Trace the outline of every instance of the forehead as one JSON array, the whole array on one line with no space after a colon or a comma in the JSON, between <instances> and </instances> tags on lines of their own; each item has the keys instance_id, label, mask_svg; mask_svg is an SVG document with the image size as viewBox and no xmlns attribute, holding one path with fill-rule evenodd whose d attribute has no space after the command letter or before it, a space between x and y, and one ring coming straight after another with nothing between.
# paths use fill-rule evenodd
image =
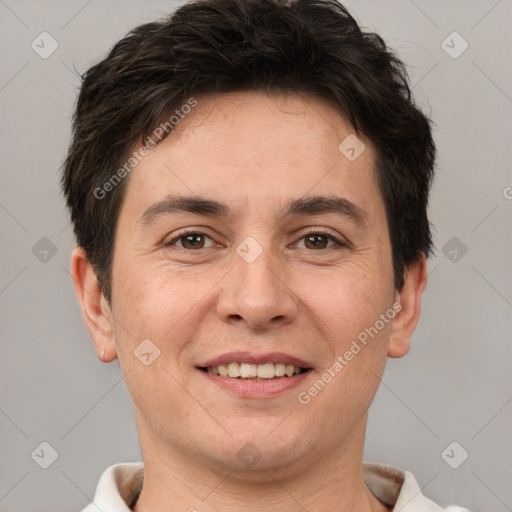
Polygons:
<instances>
[{"instance_id":1,"label":"forehead","mask_svg":"<svg viewBox=\"0 0 512 512\"><path fill-rule=\"evenodd\" d=\"M253 91L210 96L197 98L197 105L188 115L183 115L169 136L148 153L130 174L124 205L135 205L144 210L173 193L181 195L200 195L231 204L234 210L245 213L252 207L271 211L274 207L281 209L293 199L308 196L342 196L364 209L382 208L374 168L374 148L364 137L356 134L348 120L330 103L322 99L295 94L269 95Z\"/></svg>"}]
</instances>

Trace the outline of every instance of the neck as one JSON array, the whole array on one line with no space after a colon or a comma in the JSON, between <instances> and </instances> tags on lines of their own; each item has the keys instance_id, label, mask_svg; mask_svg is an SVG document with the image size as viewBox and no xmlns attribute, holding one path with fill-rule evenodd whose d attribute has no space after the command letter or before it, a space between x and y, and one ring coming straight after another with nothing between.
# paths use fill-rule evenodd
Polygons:
<instances>
[{"instance_id":1,"label":"neck","mask_svg":"<svg viewBox=\"0 0 512 512\"><path fill-rule=\"evenodd\" d=\"M243 511L252 512L269 511L290 512L299 509L311 512L323 511L327 509L364 512L382 512L390 510L375 498L364 482L362 472L362 454L366 421L365 417L362 424L343 445L329 453L318 454L285 466L276 465L259 471L251 470L242 471L206 461L204 455L199 459L182 452L175 447L165 446L143 429L139 431L144 464L144 482L142 492L133 509L134 512L147 512L158 510L201 512L221 511L226 512L239 511L243 504Z\"/></svg>"}]
</instances>

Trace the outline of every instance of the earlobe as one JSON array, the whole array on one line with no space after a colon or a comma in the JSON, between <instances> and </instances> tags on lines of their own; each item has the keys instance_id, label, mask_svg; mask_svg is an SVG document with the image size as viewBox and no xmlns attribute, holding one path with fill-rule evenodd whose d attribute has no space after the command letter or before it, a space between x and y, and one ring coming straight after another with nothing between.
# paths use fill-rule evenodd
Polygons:
<instances>
[{"instance_id":1,"label":"earlobe","mask_svg":"<svg viewBox=\"0 0 512 512\"><path fill-rule=\"evenodd\" d=\"M410 345L410 340L418 322L421 310L421 297L426 285L427 279L427 266L425 256L422 254L420 258L406 269L404 285L399 294L400 309L393 320L388 348L388 357L397 358L404 356L409 351Z\"/></svg>"},{"instance_id":2,"label":"earlobe","mask_svg":"<svg viewBox=\"0 0 512 512\"><path fill-rule=\"evenodd\" d=\"M113 330L112 317L109 306L106 300L93 268L86 256L85 252L80 246L74 249L71 258L71 274L76 295L81 308L85 323L95 344L98 357L102 362L110 362L117 358L117 355Z\"/></svg>"}]
</instances>

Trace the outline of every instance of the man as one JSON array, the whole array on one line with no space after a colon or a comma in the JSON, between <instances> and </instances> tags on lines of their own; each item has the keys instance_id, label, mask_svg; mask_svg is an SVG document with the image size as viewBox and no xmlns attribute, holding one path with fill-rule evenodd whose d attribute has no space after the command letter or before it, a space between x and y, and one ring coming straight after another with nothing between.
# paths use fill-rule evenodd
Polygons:
<instances>
[{"instance_id":1,"label":"man","mask_svg":"<svg viewBox=\"0 0 512 512\"><path fill-rule=\"evenodd\" d=\"M93 502L85 511L257 511L262 510L461 511L460 506L443 509L424 496L411 472L362 460L368 409L376 393L387 357L404 356L419 317L431 239L426 209L435 160L435 148L428 119L413 105L403 65L376 34L362 32L350 14L335 1L215 0L188 3L166 20L137 27L114 47L108 56L85 74L74 119L73 139L64 169L63 184L78 243L71 264L76 293L101 361L118 359L134 403L143 462L111 466L102 476Z\"/></svg>"}]
</instances>

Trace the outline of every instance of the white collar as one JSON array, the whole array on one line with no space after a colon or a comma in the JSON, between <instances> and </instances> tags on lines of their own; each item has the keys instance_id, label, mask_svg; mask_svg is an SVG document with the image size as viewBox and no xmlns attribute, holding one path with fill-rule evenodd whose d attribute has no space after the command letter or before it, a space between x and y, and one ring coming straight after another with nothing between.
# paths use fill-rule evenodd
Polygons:
<instances>
[{"instance_id":1,"label":"white collar","mask_svg":"<svg viewBox=\"0 0 512 512\"><path fill-rule=\"evenodd\" d=\"M471 512L467 509L455 506L450 506L444 509L424 496L413 474L408 471L389 465L377 463L363 463L363 477L370 491L382 502L388 506L394 506L395 512ZM137 463L124 463L112 465L104 471L98 484L93 503L86 507L82 512L130 512L130 508L135 502L142 488L144 467L142 462Z\"/></svg>"}]
</instances>

